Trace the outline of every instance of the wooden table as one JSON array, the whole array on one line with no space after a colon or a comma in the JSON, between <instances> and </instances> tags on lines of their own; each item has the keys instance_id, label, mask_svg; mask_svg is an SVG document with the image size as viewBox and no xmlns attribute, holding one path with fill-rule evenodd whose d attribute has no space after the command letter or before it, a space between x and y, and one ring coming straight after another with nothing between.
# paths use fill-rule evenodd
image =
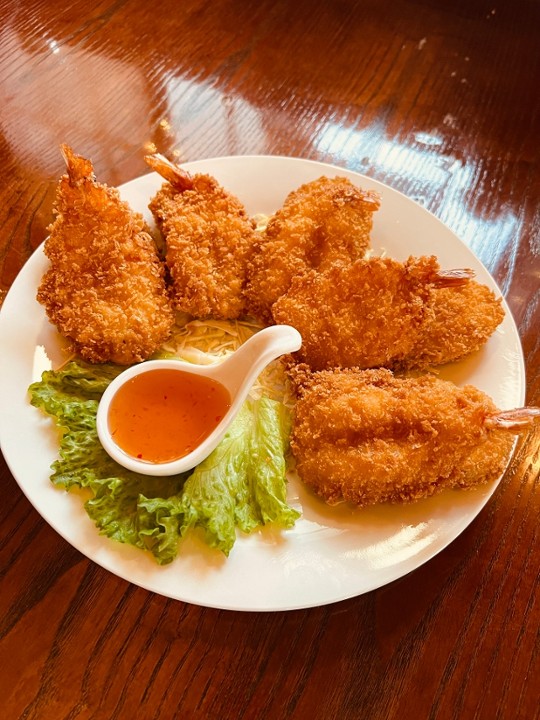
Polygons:
<instances>
[{"instance_id":1,"label":"wooden table","mask_svg":"<svg viewBox=\"0 0 540 720\"><path fill-rule=\"evenodd\" d=\"M147 3L142 0L51 2L0 0L0 92L0 289L5 296L21 267L46 236L57 179L63 168L58 145L64 141L93 159L101 180L115 186L147 172L142 155L154 148L187 161L222 155L279 154L321 160L369 175L405 193L437 215L473 249L497 281L516 319L526 360L528 404L540 404L539 340L540 334L540 55L538 51L540 4L527 0L503 3L458 0L334 1L230 0ZM488 505L454 543L421 568L369 594L319 608L276 613L241 613L194 606L155 595L110 574L72 548L33 509L2 460L1 549L0 714L4 719L117 718L268 718L375 719L390 718L540 718L539 569L539 431L523 437L510 468Z\"/></svg>"}]
</instances>

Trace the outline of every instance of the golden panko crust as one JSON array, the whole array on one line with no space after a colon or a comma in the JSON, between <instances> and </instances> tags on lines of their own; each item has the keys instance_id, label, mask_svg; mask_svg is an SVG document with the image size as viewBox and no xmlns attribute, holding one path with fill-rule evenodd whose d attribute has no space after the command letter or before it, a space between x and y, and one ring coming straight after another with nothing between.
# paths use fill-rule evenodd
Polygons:
<instances>
[{"instance_id":1,"label":"golden panko crust","mask_svg":"<svg viewBox=\"0 0 540 720\"><path fill-rule=\"evenodd\" d=\"M409 356L403 364L404 367L419 368L460 360L467 355L480 349L494 332L504 318L505 313L502 304L502 298L498 297L486 286L472 280L466 284L453 288L434 288L431 300L433 313L423 326L422 331Z\"/></svg>"},{"instance_id":2,"label":"golden panko crust","mask_svg":"<svg viewBox=\"0 0 540 720\"><path fill-rule=\"evenodd\" d=\"M55 206L55 218L44 246L50 265L39 286L37 298L44 306L50 321L57 326L59 332L72 342L74 350L90 362L114 362L125 365L146 359L168 338L174 320L172 308L166 287L164 267L158 256L155 244L140 214L134 212L121 200L117 190L95 182L91 161L74 154L68 146L62 146L69 171L59 181Z\"/></svg>"},{"instance_id":3,"label":"golden panko crust","mask_svg":"<svg viewBox=\"0 0 540 720\"><path fill-rule=\"evenodd\" d=\"M247 273L247 264L255 239L254 225L248 216L242 203L234 196L221 187L215 179L207 175L194 175L191 179L193 187L180 191L166 182L153 198L149 206L166 239L166 262L171 275L173 300L177 309L199 318L235 319L246 313L244 293Z\"/></svg>"},{"instance_id":4,"label":"golden panko crust","mask_svg":"<svg viewBox=\"0 0 540 720\"><path fill-rule=\"evenodd\" d=\"M430 302L432 289L431 281L436 277L439 267L435 257L410 258L405 264L388 258L374 257L349 264L337 263L323 271L314 271L294 280L290 288L273 306L274 322L293 325L302 335L303 343L297 357L300 362L306 362L315 370L337 367L356 367L367 368L391 365L404 359L411 351L426 320L432 312Z\"/></svg>"},{"instance_id":5,"label":"golden panko crust","mask_svg":"<svg viewBox=\"0 0 540 720\"><path fill-rule=\"evenodd\" d=\"M499 411L490 398L472 386L459 387L429 375L416 378L398 378L386 369L361 371L356 369L310 373L304 368L290 371L299 393L296 409L291 445L300 478L328 503L345 500L359 506L413 501L430 496L444 489L470 487L498 478L507 464L513 443L512 435L485 422Z\"/></svg>"},{"instance_id":6,"label":"golden panko crust","mask_svg":"<svg viewBox=\"0 0 540 720\"><path fill-rule=\"evenodd\" d=\"M275 301L288 290L293 279L310 270L323 270L336 261L353 261L364 256L369 246L374 212L379 209L380 199L376 192L362 190L343 177L329 178L324 176L316 180L303 185L288 195L282 208L271 217L267 226L256 244L250 266L247 292L251 313L265 322L271 322L271 308Z\"/></svg>"}]
</instances>

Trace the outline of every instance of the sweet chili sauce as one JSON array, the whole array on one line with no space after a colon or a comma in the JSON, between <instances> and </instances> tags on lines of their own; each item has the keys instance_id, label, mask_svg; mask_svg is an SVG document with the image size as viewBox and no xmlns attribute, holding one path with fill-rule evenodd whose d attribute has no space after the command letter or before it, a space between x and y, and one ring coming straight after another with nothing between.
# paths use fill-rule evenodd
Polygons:
<instances>
[{"instance_id":1,"label":"sweet chili sauce","mask_svg":"<svg viewBox=\"0 0 540 720\"><path fill-rule=\"evenodd\" d=\"M111 403L108 415L108 425L114 441L128 454L135 458L155 463L164 463L178 459L190 453L213 431L230 407L231 399L228 390L220 383L209 378L178 370L156 369L136 376L127 382L118 390Z\"/></svg>"}]
</instances>

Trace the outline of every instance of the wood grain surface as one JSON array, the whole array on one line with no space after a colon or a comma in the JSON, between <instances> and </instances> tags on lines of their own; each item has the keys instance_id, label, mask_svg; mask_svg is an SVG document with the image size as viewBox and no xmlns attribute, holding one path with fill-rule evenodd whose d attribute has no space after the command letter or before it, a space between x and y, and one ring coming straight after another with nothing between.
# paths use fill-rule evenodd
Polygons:
<instances>
[{"instance_id":1,"label":"wood grain surface","mask_svg":"<svg viewBox=\"0 0 540 720\"><path fill-rule=\"evenodd\" d=\"M183 161L224 155L281 154L331 162L387 183L432 211L463 239L495 277L516 319L527 367L527 403L540 405L540 4L534 0L499 3L492 0L294 0L196 0L149 2L142 0L0 0L0 289L4 297L22 266L44 239L51 219L56 180L64 169L58 146L64 141L92 159L101 180L115 186L147 172L142 156L155 149ZM99 568L66 543L34 510L1 459L0 550L0 716L5 720L162 718L376 720L400 718L540 719L540 482L539 430L521 439L516 456L491 501L472 524L443 552L409 575L366 595L316 609L270 613L239 613L192 606L147 592Z\"/></svg>"}]
</instances>

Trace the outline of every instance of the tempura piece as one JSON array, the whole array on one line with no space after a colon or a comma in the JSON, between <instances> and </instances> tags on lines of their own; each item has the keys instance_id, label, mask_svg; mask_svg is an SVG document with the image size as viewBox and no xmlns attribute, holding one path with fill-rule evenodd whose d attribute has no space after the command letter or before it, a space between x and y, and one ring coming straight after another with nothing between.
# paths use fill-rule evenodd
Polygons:
<instances>
[{"instance_id":1,"label":"tempura piece","mask_svg":"<svg viewBox=\"0 0 540 720\"><path fill-rule=\"evenodd\" d=\"M487 395L470 385L462 388L428 375L416 378L398 378L386 369L361 371L355 369L309 373L303 366L291 373L300 395L297 403L291 445L300 478L330 505L344 500L359 506L413 501L425 498L448 488L466 488L494 480L501 475L509 459L513 444L513 433L520 432L540 416L540 407L501 412Z\"/></svg>"},{"instance_id":2,"label":"tempura piece","mask_svg":"<svg viewBox=\"0 0 540 720\"><path fill-rule=\"evenodd\" d=\"M460 287L448 288L434 288L431 299L432 315L424 324L417 340L409 355L401 365L405 368L421 368L459 360L465 356L480 349L486 342L504 318L504 310L502 306L502 298L497 298L493 292L486 286L472 280Z\"/></svg>"},{"instance_id":3,"label":"tempura piece","mask_svg":"<svg viewBox=\"0 0 540 720\"><path fill-rule=\"evenodd\" d=\"M306 362L314 370L328 369L334 367L353 367L368 368L398 364L410 355L426 323L433 319L432 296L433 288L442 285L458 286L469 281L471 270L441 272L436 257L410 258L404 263L388 258L375 257L357 261L351 264L336 263L323 271L312 271L294 280L288 292L276 301L272 309L274 322L293 325L302 335L303 343L297 357L300 362Z\"/></svg>"},{"instance_id":4,"label":"tempura piece","mask_svg":"<svg viewBox=\"0 0 540 720\"><path fill-rule=\"evenodd\" d=\"M274 302L288 290L293 279L311 269L323 270L337 260L350 262L363 257L369 246L373 214L379 207L380 200L377 192L361 190L344 177L329 178L324 176L314 181L307 183L288 195L282 208L271 217L267 226L256 245L250 265L247 293L252 314L266 322L271 321L271 308Z\"/></svg>"},{"instance_id":5,"label":"tempura piece","mask_svg":"<svg viewBox=\"0 0 540 720\"><path fill-rule=\"evenodd\" d=\"M75 351L88 361L96 363L109 361L126 365L148 358L169 336L174 317L165 282L164 266L159 259L155 244L141 215L132 211L126 202L121 201L118 190L96 182L91 161L75 154L66 144L61 147L68 173L63 175L58 185L55 208L56 217L44 246L45 252L51 263L39 286L37 298L45 307L48 316L62 335L71 340Z\"/></svg>"},{"instance_id":6,"label":"tempura piece","mask_svg":"<svg viewBox=\"0 0 540 720\"><path fill-rule=\"evenodd\" d=\"M168 180L155 195L149 206L165 238L166 244L166 261L172 280L173 300L177 309L200 318L235 319L246 313L244 293L247 273L247 264L255 238L254 226L240 201L221 187L212 176L200 174L191 175L159 154L144 158L150 166Z\"/></svg>"}]
</instances>

